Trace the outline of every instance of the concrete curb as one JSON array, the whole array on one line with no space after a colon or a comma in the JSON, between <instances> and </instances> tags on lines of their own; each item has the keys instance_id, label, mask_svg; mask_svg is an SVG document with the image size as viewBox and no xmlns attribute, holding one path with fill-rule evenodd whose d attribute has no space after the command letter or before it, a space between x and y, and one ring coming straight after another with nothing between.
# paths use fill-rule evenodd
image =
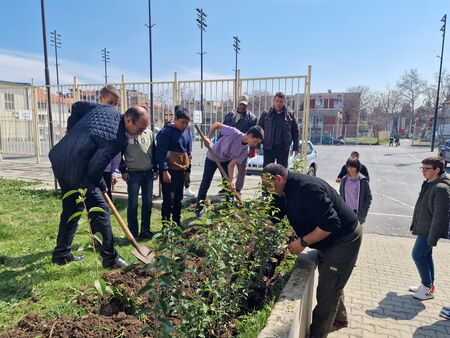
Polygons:
<instances>
[{"instance_id":1,"label":"concrete curb","mask_svg":"<svg viewBox=\"0 0 450 338\"><path fill-rule=\"evenodd\" d=\"M313 296L315 271L316 267L317 254L317 250L310 250L307 252L299 255L291 275L273 309L265 327L258 336L258 338L273 338L277 337L286 338L304 338L308 331L311 318L311 312Z\"/></svg>"}]
</instances>

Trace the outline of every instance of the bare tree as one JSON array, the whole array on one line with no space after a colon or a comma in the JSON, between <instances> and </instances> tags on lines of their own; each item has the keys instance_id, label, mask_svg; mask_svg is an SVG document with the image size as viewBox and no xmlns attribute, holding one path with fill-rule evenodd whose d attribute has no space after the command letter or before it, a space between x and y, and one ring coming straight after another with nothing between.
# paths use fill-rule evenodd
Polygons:
<instances>
[{"instance_id":1,"label":"bare tree","mask_svg":"<svg viewBox=\"0 0 450 338\"><path fill-rule=\"evenodd\" d=\"M405 72L397 83L397 87L403 98L409 107L411 120L410 123L410 132L411 132L414 120L415 120L418 107L422 105L420 100L426 90L426 81L421 78L419 74L417 69L412 69ZM414 135L417 135L417 130L414 130Z\"/></svg>"},{"instance_id":2,"label":"bare tree","mask_svg":"<svg viewBox=\"0 0 450 338\"><path fill-rule=\"evenodd\" d=\"M347 88L347 92L344 98L344 104L343 108L345 115L344 123L348 124L352 117L357 120L357 135L359 134L360 124L361 121L366 121L369 113L374 109L375 98L374 94L369 87L361 85L353 86Z\"/></svg>"}]
</instances>

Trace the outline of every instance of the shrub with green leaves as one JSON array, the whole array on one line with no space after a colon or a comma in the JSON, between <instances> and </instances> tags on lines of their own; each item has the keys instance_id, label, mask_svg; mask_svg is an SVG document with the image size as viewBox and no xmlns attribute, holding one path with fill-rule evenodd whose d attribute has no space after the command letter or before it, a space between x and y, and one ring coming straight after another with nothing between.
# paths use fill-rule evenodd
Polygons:
<instances>
[{"instance_id":1,"label":"shrub with green leaves","mask_svg":"<svg viewBox=\"0 0 450 338\"><path fill-rule=\"evenodd\" d=\"M265 299L267 287L277 265L286 251L286 239L291 229L284 221L275 226L270 220L275 214L276 210L271 205L271 194L261 193L254 199L238 204L227 202L215 204L205 215L202 226L183 232L173 224L166 224L155 238L156 249L154 262L148 268L156 269L156 276L149 280L143 291L148 293L152 306L147 309L159 323L158 328L163 336L194 337L216 337L233 330L234 321L245 309L250 309Z\"/></svg>"}]
</instances>

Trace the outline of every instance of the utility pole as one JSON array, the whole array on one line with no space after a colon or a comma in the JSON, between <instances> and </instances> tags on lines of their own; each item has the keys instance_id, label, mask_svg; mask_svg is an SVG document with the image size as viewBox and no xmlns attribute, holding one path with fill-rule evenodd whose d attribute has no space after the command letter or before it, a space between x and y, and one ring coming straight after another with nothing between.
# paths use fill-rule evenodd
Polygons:
<instances>
[{"instance_id":1,"label":"utility pole","mask_svg":"<svg viewBox=\"0 0 450 338\"><path fill-rule=\"evenodd\" d=\"M205 19L207 16L203 9L197 9L199 8L196 9L197 13L197 20L196 18L197 25L200 30L201 36L201 50L199 54L200 54L201 62L201 81L200 85L201 93L200 101L201 99L200 108L202 117L203 133L207 134L206 133L206 123L204 111L203 92L203 55L207 52L203 52L203 32L207 30L206 29L207 25Z\"/></svg>"},{"instance_id":2,"label":"utility pole","mask_svg":"<svg viewBox=\"0 0 450 338\"><path fill-rule=\"evenodd\" d=\"M109 83L107 81L108 76L107 73L107 64L110 63L110 52L105 48L104 48L101 50L102 54L102 60L104 63L104 72L105 84Z\"/></svg>"},{"instance_id":3,"label":"utility pole","mask_svg":"<svg viewBox=\"0 0 450 338\"><path fill-rule=\"evenodd\" d=\"M149 24L144 25L148 28L149 32L149 54L150 76L150 107L151 129L154 134L154 119L153 98L153 82L152 61L152 28L155 24L152 24L151 13L151 0L148 0L148 12Z\"/></svg>"},{"instance_id":4,"label":"utility pole","mask_svg":"<svg viewBox=\"0 0 450 338\"><path fill-rule=\"evenodd\" d=\"M445 39L446 23L446 18L447 18L446 14L442 17L441 21L443 24L440 30L442 33L442 43L440 60L440 64L438 80L438 84L436 98L435 111L434 115L433 128L431 146L431 152L435 151L434 150L435 138L437 122L437 118L439 101L439 97L441 78L442 70L443 56Z\"/></svg>"},{"instance_id":5,"label":"utility pole","mask_svg":"<svg viewBox=\"0 0 450 338\"><path fill-rule=\"evenodd\" d=\"M41 0L41 16L42 22L43 42L44 52L45 74L45 79L47 94L47 107L48 111L49 133L50 149L54 147L53 124L52 111L51 102L50 79L48 64L47 38L46 31L45 8L45 1ZM54 181L55 191L58 187L57 182L55 177Z\"/></svg>"},{"instance_id":6,"label":"utility pole","mask_svg":"<svg viewBox=\"0 0 450 338\"><path fill-rule=\"evenodd\" d=\"M60 90L59 73L58 52L58 48L61 48L62 43L61 42L61 35L57 33L56 29L55 31L50 32L51 38L51 46L53 46L55 51L55 60L56 72L57 88L57 92L59 104L58 106L59 116L59 131L61 136L63 134L62 129L63 120L62 113L61 100L61 96L62 94Z\"/></svg>"},{"instance_id":7,"label":"utility pole","mask_svg":"<svg viewBox=\"0 0 450 338\"><path fill-rule=\"evenodd\" d=\"M240 42L241 42L238 37L239 36L233 36L234 41L233 45L235 52L235 96L235 104L237 107L238 95L238 79L237 75L238 71L238 55L240 51Z\"/></svg>"}]
</instances>

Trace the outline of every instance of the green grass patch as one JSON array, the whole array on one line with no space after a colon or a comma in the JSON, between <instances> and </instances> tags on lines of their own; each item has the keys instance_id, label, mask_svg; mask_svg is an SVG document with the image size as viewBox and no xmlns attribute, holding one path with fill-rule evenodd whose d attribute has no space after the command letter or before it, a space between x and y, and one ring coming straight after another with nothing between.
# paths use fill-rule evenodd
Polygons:
<instances>
[{"instance_id":1,"label":"green grass patch","mask_svg":"<svg viewBox=\"0 0 450 338\"><path fill-rule=\"evenodd\" d=\"M347 137L343 140L347 143L351 143L366 144L376 145L380 143L379 142L378 138L374 137L373 138L365 137L358 137L360 138L352 137Z\"/></svg>"},{"instance_id":2,"label":"green grass patch","mask_svg":"<svg viewBox=\"0 0 450 338\"><path fill-rule=\"evenodd\" d=\"M30 182L25 182L0 179L0 328L9 328L13 326L28 312L33 312L46 318L55 318L62 315L69 315L74 316L84 314L84 310L71 301L77 295L77 291L92 287L96 278L95 265L95 257L91 249L82 249L89 244L89 236L86 223L80 225L73 243L73 254L85 254L86 258L81 262L60 266L51 263L51 254L56 242L61 206L61 196L55 192L42 190L25 190L24 187L30 186ZM128 245L121 246L115 245L118 252L126 259L132 261L136 260L131 253L132 246ZM160 228L160 211L154 208L152 216L152 224ZM126 202L120 201L115 201L116 206L126 220ZM115 236L124 237L123 233L115 220L113 220L113 231Z\"/></svg>"}]
</instances>

